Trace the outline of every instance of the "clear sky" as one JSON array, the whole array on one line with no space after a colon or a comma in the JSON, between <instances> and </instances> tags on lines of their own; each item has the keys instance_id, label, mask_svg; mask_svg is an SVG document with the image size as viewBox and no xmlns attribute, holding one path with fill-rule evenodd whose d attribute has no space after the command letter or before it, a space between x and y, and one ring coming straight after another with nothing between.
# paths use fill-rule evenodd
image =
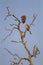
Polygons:
<instances>
[{"instance_id":1,"label":"clear sky","mask_svg":"<svg viewBox=\"0 0 43 65\"><path fill-rule=\"evenodd\" d=\"M38 47L40 51L40 54L36 57L38 58L33 58L32 60L34 65L43 65L43 0L0 0L0 65L10 65L10 60L13 60L13 58L8 52L3 49L3 48L7 48L13 53L17 53L21 56L19 57L27 57L28 56L25 49L24 49L22 44L14 44L9 41L14 40L20 40L20 36L17 34L19 34L17 30L16 32L14 31L12 35L8 37L6 41L1 42L1 41L9 32L4 29L6 28L10 28L10 25L8 24L12 23L16 23L14 19L15 18L10 17L6 19L8 20L4 20L5 17L7 13L6 7L8 6L9 7L11 12L14 13L20 20L20 18L22 15L26 15L27 17L26 23L29 23L27 24L31 23L33 13L34 14L38 14L38 15L34 23L34 26L31 27L32 35L30 35L27 31L27 34L25 40L27 40L27 46L28 48L31 52L32 54L32 50L35 43ZM27 62L23 65L28 65L28 62ZM23 29L22 25L21 24L21 29Z\"/></svg>"}]
</instances>

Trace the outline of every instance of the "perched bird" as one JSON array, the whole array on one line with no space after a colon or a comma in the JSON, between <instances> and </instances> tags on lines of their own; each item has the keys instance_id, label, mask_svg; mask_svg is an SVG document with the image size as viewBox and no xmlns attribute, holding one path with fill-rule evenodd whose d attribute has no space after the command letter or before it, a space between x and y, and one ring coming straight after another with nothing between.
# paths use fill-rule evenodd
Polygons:
<instances>
[{"instance_id":1,"label":"perched bird","mask_svg":"<svg viewBox=\"0 0 43 65\"><path fill-rule=\"evenodd\" d=\"M26 30L30 32L31 35L30 26L31 25L26 24L25 26Z\"/></svg>"},{"instance_id":2,"label":"perched bird","mask_svg":"<svg viewBox=\"0 0 43 65\"><path fill-rule=\"evenodd\" d=\"M22 30L20 33L21 39L23 42L26 34L26 31L24 32Z\"/></svg>"},{"instance_id":3,"label":"perched bird","mask_svg":"<svg viewBox=\"0 0 43 65\"><path fill-rule=\"evenodd\" d=\"M25 27L28 32L30 28L30 25L26 24Z\"/></svg>"},{"instance_id":4,"label":"perched bird","mask_svg":"<svg viewBox=\"0 0 43 65\"><path fill-rule=\"evenodd\" d=\"M23 37L25 37L25 32L21 32L21 37L25 38Z\"/></svg>"},{"instance_id":5,"label":"perched bird","mask_svg":"<svg viewBox=\"0 0 43 65\"><path fill-rule=\"evenodd\" d=\"M22 17L21 15L21 20L23 24L24 24L26 20L26 16L24 14Z\"/></svg>"}]
</instances>

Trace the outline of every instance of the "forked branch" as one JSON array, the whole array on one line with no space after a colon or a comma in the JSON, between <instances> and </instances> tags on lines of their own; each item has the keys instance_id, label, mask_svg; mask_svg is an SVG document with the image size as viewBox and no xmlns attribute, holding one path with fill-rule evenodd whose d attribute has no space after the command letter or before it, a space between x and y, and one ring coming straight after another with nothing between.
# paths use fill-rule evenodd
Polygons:
<instances>
[{"instance_id":1,"label":"forked branch","mask_svg":"<svg viewBox=\"0 0 43 65\"><path fill-rule=\"evenodd\" d=\"M39 53L40 55L40 52L37 46L35 45L34 44L33 51L33 55L30 56L32 57L36 57Z\"/></svg>"},{"instance_id":2,"label":"forked branch","mask_svg":"<svg viewBox=\"0 0 43 65\"><path fill-rule=\"evenodd\" d=\"M14 60L16 55L18 58L19 59L20 59L19 55L16 53L14 54L6 48L4 48L9 54L13 56Z\"/></svg>"},{"instance_id":3,"label":"forked branch","mask_svg":"<svg viewBox=\"0 0 43 65\"><path fill-rule=\"evenodd\" d=\"M5 29L8 31L10 31L9 34L2 40L5 40L13 33L14 29L18 29L18 28L14 26L11 30L9 29Z\"/></svg>"},{"instance_id":4,"label":"forked branch","mask_svg":"<svg viewBox=\"0 0 43 65\"><path fill-rule=\"evenodd\" d=\"M38 15L34 15L33 13L33 17L32 20L30 24L30 26L33 25L33 24L35 20Z\"/></svg>"},{"instance_id":5,"label":"forked branch","mask_svg":"<svg viewBox=\"0 0 43 65\"><path fill-rule=\"evenodd\" d=\"M20 21L14 14L10 13L9 7L6 7L6 8L8 12L7 16L6 14L5 20L6 20L8 16L13 16L19 23Z\"/></svg>"}]
</instances>

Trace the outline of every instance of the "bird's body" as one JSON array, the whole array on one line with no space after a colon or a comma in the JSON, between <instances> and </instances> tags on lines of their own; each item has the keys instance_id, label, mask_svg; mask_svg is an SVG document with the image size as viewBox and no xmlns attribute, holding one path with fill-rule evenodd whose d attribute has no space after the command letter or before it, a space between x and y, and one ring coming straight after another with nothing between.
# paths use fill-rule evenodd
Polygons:
<instances>
[{"instance_id":1,"label":"bird's body","mask_svg":"<svg viewBox=\"0 0 43 65\"><path fill-rule=\"evenodd\" d=\"M25 27L28 32L30 28L30 25L26 24Z\"/></svg>"},{"instance_id":2,"label":"bird's body","mask_svg":"<svg viewBox=\"0 0 43 65\"><path fill-rule=\"evenodd\" d=\"M27 31L29 31L30 34L32 34L30 30L30 25L26 24L25 27Z\"/></svg>"},{"instance_id":3,"label":"bird's body","mask_svg":"<svg viewBox=\"0 0 43 65\"><path fill-rule=\"evenodd\" d=\"M26 33L27 32L20 31L21 40L24 41L24 40Z\"/></svg>"},{"instance_id":4,"label":"bird's body","mask_svg":"<svg viewBox=\"0 0 43 65\"><path fill-rule=\"evenodd\" d=\"M25 36L25 32L20 31L22 32L20 34L23 39Z\"/></svg>"}]
</instances>

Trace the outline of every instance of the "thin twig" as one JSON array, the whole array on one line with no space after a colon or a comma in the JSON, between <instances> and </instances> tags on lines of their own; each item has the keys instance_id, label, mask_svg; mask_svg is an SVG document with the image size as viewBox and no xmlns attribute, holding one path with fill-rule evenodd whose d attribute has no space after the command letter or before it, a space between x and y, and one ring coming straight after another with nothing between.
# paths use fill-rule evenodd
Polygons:
<instances>
[{"instance_id":1,"label":"thin twig","mask_svg":"<svg viewBox=\"0 0 43 65\"><path fill-rule=\"evenodd\" d=\"M30 22L30 26L34 24L33 23L35 20L37 16L38 15L33 15L33 18L31 24Z\"/></svg>"},{"instance_id":2,"label":"thin twig","mask_svg":"<svg viewBox=\"0 0 43 65\"><path fill-rule=\"evenodd\" d=\"M22 41L17 41L13 40L10 42L18 43L22 43ZM27 41L24 42L27 43Z\"/></svg>"},{"instance_id":3,"label":"thin twig","mask_svg":"<svg viewBox=\"0 0 43 65\"><path fill-rule=\"evenodd\" d=\"M16 24L10 24L10 26L19 26Z\"/></svg>"},{"instance_id":4,"label":"thin twig","mask_svg":"<svg viewBox=\"0 0 43 65\"><path fill-rule=\"evenodd\" d=\"M11 55L14 56L14 54L10 52L7 48L3 48Z\"/></svg>"},{"instance_id":5,"label":"thin twig","mask_svg":"<svg viewBox=\"0 0 43 65\"><path fill-rule=\"evenodd\" d=\"M13 14L11 14L8 7L5 8L7 9L8 13L5 18L5 20L6 20L8 16L12 16L19 22L21 21Z\"/></svg>"},{"instance_id":6,"label":"thin twig","mask_svg":"<svg viewBox=\"0 0 43 65\"><path fill-rule=\"evenodd\" d=\"M32 53L31 57L36 57L39 53L40 55L40 52L37 46L35 45L34 44L33 51L33 55Z\"/></svg>"},{"instance_id":7,"label":"thin twig","mask_svg":"<svg viewBox=\"0 0 43 65\"><path fill-rule=\"evenodd\" d=\"M12 40L11 42L18 43L22 43L22 41L16 41Z\"/></svg>"},{"instance_id":8,"label":"thin twig","mask_svg":"<svg viewBox=\"0 0 43 65\"><path fill-rule=\"evenodd\" d=\"M9 15L10 17L11 15L11 14L9 10L9 7L6 7L6 8L8 12L8 13L4 19L5 21Z\"/></svg>"},{"instance_id":9,"label":"thin twig","mask_svg":"<svg viewBox=\"0 0 43 65\"><path fill-rule=\"evenodd\" d=\"M4 48L8 53L14 57L17 56L18 58L19 59L20 59L19 55L16 53L14 54L6 48Z\"/></svg>"},{"instance_id":10,"label":"thin twig","mask_svg":"<svg viewBox=\"0 0 43 65\"><path fill-rule=\"evenodd\" d=\"M36 56L36 54L37 56L40 52L37 46L35 45L34 44L33 54L35 58Z\"/></svg>"},{"instance_id":11,"label":"thin twig","mask_svg":"<svg viewBox=\"0 0 43 65\"><path fill-rule=\"evenodd\" d=\"M11 32L2 40L5 40L12 34L14 29L19 29L14 26L12 29L13 30L7 29L5 30L9 31Z\"/></svg>"}]
</instances>

